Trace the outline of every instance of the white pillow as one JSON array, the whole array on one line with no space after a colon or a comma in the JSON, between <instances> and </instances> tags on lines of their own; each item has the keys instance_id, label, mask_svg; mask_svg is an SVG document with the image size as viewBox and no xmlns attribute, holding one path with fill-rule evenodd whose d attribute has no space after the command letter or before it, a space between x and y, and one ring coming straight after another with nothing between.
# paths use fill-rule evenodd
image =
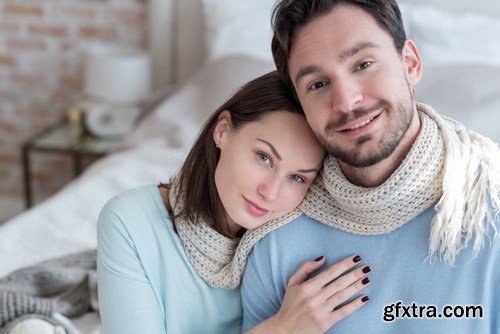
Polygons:
<instances>
[{"instance_id":1,"label":"white pillow","mask_svg":"<svg viewBox=\"0 0 500 334\"><path fill-rule=\"evenodd\" d=\"M422 5L400 4L408 37L415 40L420 51L425 65L456 64L483 64L500 65L500 20L481 14L448 11L429 6ZM246 55L272 62L271 43L272 34L271 23L271 15L275 0L202 0L205 22L205 35L206 47L210 60L232 55Z\"/></svg>"},{"instance_id":2,"label":"white pillow","mask_svg":"<svg viewBox=\"0 0 500 334\"><path fill-rule=\"evenodd\" d=\"M500 65L500 19L484 15L468 12L458 12L448 11L429 6L415 5L401 5L402 12L408 37L415 41L422 57L424 65L465 64L477 64Z\"/></svg>"},{"instance_id":3,"label":"white pillow","mask_svg":"<svg viewBox=\"0 0 500 334\"><path fill-rule=\"evenodd\" d=\"M63 327L51 324L51 323L42 319L31 318L19 322L7 333L12 334L67 334Z\"/></svg>"},{"instance_id":4,"label":"white pillow","mask_svg":"<svg viewBox=\"0 0 500 334\"><path fill-rule=\"evenodd\" d=\"M271 20L272 9L275 3L275 0L202 0L205 23L205 39L209 60L213 60L227 56L240 55L245 55L254 57L261 60L272 61L271 44L272 35Z\"/></svg>"},{"instance_id":5,"label":"white pillow","mask_svg":"<svg viewBox=\"0 0 500 334\"><path fill-rule=\"evenodd\" d=\"M168 98L151 111L124 140L123 147L146 146L165 146L179 148L187 148L191 146L202 125L215 110L220 106L239 88L247 82L274 69L274 63L244 56L233 56L218 59L212 62L205 63L203 67Z\"/></svg>"},{"instance_id":6,"label":"white pillow","mask_svg":"<svg viewBox=\"0 0 500 334\"><path fill-rule=\"evenodd\" d=\"M444 66L425 66L421 81L415 88L415 96L417 101L431 105L437 112L451 117L461 122L469 128L491 139L500 144L500 67L496 66L474 65L448 65Z\"/></svg>"}]
</instances>

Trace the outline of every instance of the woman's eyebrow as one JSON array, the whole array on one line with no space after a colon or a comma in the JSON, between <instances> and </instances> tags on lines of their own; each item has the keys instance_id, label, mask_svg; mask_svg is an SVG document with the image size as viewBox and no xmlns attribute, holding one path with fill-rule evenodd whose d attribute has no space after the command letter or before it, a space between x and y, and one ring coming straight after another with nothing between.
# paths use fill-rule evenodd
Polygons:
<instances>
[{"instance_id":1,"label":"woman's eyebrow","mask_svg":"<svg viewBox=\"0 0 500 334\"><path fill-rule=\"evenodd\" d=\"M267 141L263 140L264 139L257 138L257 140L262 142L268 145L270 148L272 152L278 159L279 160L281 161L281 157L273 145Z\"/></svg>"},{"instance_id":2,"label":"woman's eyebrow","mask_svg":"<svg viewBox=\"0 0 500 334\"><path fill-rule=\"evenodd\" d=\"M267 141L259 138L256 139L268 145L270 148L273 154L281 161L281 157L273 145ZM303 169L297 170L297 172L306 173L314 172L318 173L319 171L318 169L312 168L310 169Z\"/></svg>"},{"instance_id":3,"label":"woman's eyebrow","mask_svg":"<svg viewBox=\"0 0 500 334\"><path fill-rule=\"evenodd\" d=\"M317 174L319 171L317 169L313 168L312 169L308 169L304 170L302 169L297 171L299 172L304 173L316 172Z\"/></svg>"}]
</instances>

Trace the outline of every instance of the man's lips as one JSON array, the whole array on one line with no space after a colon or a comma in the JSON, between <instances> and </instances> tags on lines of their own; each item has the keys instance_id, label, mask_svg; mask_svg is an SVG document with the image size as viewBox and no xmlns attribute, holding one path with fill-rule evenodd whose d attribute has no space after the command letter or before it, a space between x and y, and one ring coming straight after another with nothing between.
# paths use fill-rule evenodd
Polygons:
<instances>
[{"instance_id":1,"label":"man's lips","mask_svg":"<svg viewBox=\"0 0 500 334\"><path fill-rule=\"evenodd\" d=\"M341 127L336 130L337 132L346 131L352 131L363 127L369 124L377 117L382 113L382 109L377 111L369 114L359 118L353 120L345 124Z\"/></svg>"},{"instance_id":2,"label":"man's lips","mask_svg":"<svg viewBox=\"0 0 500 334\"><path fill-rule=\"evenodd\" d=\"M266 209L251 201L244 197L243 197L246 203L246 205L247 209L251 215L258 217L260 217L268 213L270 211Z\"/></svg>"}]
</instances>

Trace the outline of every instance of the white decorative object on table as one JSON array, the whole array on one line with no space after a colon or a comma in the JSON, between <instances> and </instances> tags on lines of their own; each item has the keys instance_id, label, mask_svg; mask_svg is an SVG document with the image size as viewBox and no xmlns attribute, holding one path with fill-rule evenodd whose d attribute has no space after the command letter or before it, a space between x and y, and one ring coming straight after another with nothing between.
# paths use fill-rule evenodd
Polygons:
<instances>
[{"instance_id":1,"label":"white decorative object on table","mask_svg":"<svg viewBox=\"0 0 500 334\"><path fill-rule=\"evenodd\" d=\"M141 110L138 105L151 93L151 64L149 55L142 50L118 47L100 46L92 49L88 54L85 65L85 85L84 89L86 97L92 103L86 103L87 108L84 119L84 124L93 135L100 137L121 137L130 131Z\"/></svg>"}]
</instances>

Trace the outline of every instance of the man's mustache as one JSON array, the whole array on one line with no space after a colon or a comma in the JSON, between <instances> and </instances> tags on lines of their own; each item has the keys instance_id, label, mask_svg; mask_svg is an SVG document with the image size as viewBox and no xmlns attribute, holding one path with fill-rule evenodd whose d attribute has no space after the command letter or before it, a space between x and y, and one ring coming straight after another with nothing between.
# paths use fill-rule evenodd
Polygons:
<instances>
[{"instance_id":1,"label":"man's mustache","mask_svg":"<svg viewBox=\"0 0 500 334\"><path fill-rule=\"evenodd\" d=\"M325 132L335 131L335 129L339 128L346 125L347 123L352 121L352 120L360 118L369 114L377 110L384 108L388 109L388 104L384 101L380 101L373 106L366 108L359 108L355 109L348 113L342 113L339 119L333 122L328 123L325 128Z\"/></svg>"}]
</instances>

